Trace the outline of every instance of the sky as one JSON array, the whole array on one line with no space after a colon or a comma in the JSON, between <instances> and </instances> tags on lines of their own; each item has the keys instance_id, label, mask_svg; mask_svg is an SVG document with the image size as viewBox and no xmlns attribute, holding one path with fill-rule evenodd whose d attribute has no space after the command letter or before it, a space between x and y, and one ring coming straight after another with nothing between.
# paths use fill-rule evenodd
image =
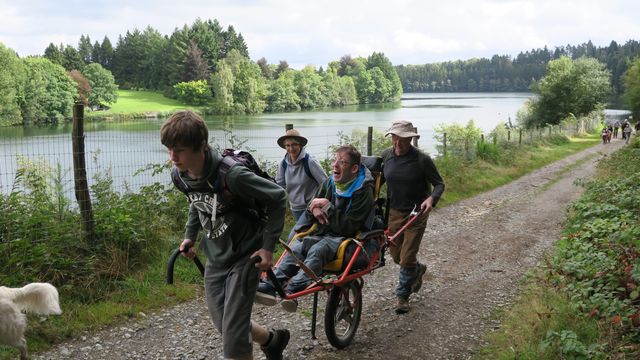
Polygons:
<instances>
[{"instance_id":1,"label":"sky","mask_svg":"<svg viewBox=\"0 0 640 360\"><path fill-rule=\"evenodd\" d=\"M81 34L89 35L92 43L108 36L114 47L119 36L136 28L142 30L149 25L164 35L170 35L176 27L192 24L195 19L216 19L226 29L230 24L245 38L252 60L266 58L269 63L288 62L289 66L298 69L308 65L323 66L346 55L367 57L374 52L383 52L394 65L420 64L504 55L515 57L518 53L546 46L550 49L568 44L579 45L590 40L597 46L608 46L613 39L621 45L630 40L640 40L640 0L586 0L576 1L554 0L337 0L226 0L108 0L0 0L0 42L17 52L19 56L42 55L49 43L77 46Z\"/></svg>"}]
</instances>

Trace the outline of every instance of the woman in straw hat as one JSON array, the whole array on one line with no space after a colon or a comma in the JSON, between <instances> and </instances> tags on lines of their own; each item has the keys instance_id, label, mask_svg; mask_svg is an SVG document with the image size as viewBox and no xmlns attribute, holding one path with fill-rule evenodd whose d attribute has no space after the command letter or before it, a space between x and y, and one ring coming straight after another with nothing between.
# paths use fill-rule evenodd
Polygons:
<instances>
[{"instance_id":1,"label":"woman in straw hat","mask_svg":"<svg viewBox=\"0 0 640 360\"><path fill-rule=\"evenodd\" d=\"M393 147L383 151L382 156L384 163L383 173L387 183L389 200L389 219L388 224L390 234L395 234L407 221L413 208L421 212L416 221L405 230L396 240L397 246L390 247L390 253L395 263L400 265L399 283L396 289L396 294L398 301L395 311L399 314L408 312L410 308L408 300L411 294L419 291L422 284L422 279L426 272L426 265L418 262L417 257L420 245L426 226L429 213L436 204L444 191L445 185L431 157L411 145L412 138L420 138L410 121L395 121L390 130L385 134L392 136Z\"/></svg>"},{"instance_id":2,"label":"woman in straw hat","mask_svg":"<svg viewBox=\"0 0 640 360\"><path fill-rule=\"evenodd\" d=\"M277 142L280 147L286 150L286 153L278 168L276 182L287 190L291 210L295 219L298 220L302 214L306 209L307 204L312 200L319 185L325 181L327 177L319 162L308 154L304 148L307 143L307 139L300 135L299 131L295 129L286 130L286 134L278 138Z\"/></svg>"}]
</instances>

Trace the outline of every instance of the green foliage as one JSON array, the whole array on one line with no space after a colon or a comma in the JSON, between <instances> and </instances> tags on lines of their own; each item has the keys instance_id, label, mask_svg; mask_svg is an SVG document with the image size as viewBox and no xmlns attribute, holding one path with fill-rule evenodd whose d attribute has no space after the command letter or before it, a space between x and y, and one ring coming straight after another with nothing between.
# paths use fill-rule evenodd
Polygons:
<instances>
[{"instance_id":1,"label":"green foliage","mask_svg":"<svg viewBox=\"0 0 640 360\"><path fill-rule=\"evenodd\" d=\"M323 85L322 78L315 70L313 66L306 66L305 68L299 71L295 72L294 83L296 90L296 94L299 100L299 106L303 109L309 109L322 107L326 106L328 101L323 91Z\"/></svg>"},{"instance_id":2,"label":"green foliage","mask_svg":"<svg viewBox=\"0 0 640 360\"><path fill-rule=\"evenodd\" d=\"M0 126L20 125L22 121L22 114L19 104L19 100L25 80L25 73L23 64L18 58L16 53L12 50L0 43Z\"/></svg>"},{"instance_id":3,"label":"green foliage","mask_svg":"<svg viewBox=\"0 0 640 360\"><path fill-rule=\"evenodd\" d=\"M179 100L189 104L196 105L204 105L211 101L212 96L210 88L205 80L196 80L194 81L184 82L174 85L174 91L178 99Z\"/></svg>"},{"instance_id":4,"label":"green foliage","mask_svg":"<svg viewBox=\"0 0 640 360\"><path fill-rule=\"evenodd\" d=\"M444 135L446 132L446 154L449 155L466 159L473 159L476 155L476 144L480 142L482 132L480 128L476 127L474 120L470 120L465 127L459 124L441 124L436 127L434 138L438 143L436 146L438 153L443 154L445 153L444 145Z\"/></svg>"},{"instance_id":5,"label":"green foliage","mask_svg":"<svg viewBox=\"0 0 640 360\"><path fill-rule=\"evenodd\" d=\"M577 360L582 359L587 359L604 358L604 354L601 349L605 346L598 344L591 344L587 346L581 342L575 332L568 330L563 330L559 332L553 331L548 332L541 344L541 349L544 350L553 349L552 353L559 358L566 359L573 359Z\"/></svg>"},{"instance_id":6,"label":"green foliage","mask_svg":"<svg viewBox=\"0 0 640 360\"><path fill-rule=\"evenodd\" d=\"M83 74L87 79L91 87L91 91L88 98L88 105L95 107L105 107L116 102L118 98L118 94L117 92L118 88L111 72L105 69L98 63L92 63L84 66Z\"/></svg>"},{"instance_id":7,"label":"green foliage","mask_svg":"<svg viewBox=\"0 0 640 360\"><path fill-rule=\"evenodd\" d=\"M118 281L143 268L155 257L165 255L158 253L158 239L183 226L186 219L184 196L171 188L158 184L141 188L138 193L127 192L119 194L111 188L112 181L107 171L97 175L92 189L96 237L94 243L84 243L78 225L81 220L77 210L63 194L63 185L67 178L60 170L60 166L52 167L44 161L19 158L15 184L10 195L0 195L0 210L3 214L0 223L3 235L0 245L0 283L12 286L21 286L25 283L36 281L51 282L60 287L62 298L71 298L87 303L103 298L116 286ZM3 234L11 234L11 238L6 238Z\"/></svg>"},{"instance_id":8,"label":"green foliage","mask_svg":"<svg viewBox=\"0 0 640 360\"><path fill-rule=\"evenodd\" d=\"M610 84L610 72L605 69L604 65L592 58L581 58L577 60L572 60L566 57L562 57L548 63L546 75L534 86L534 92L539 96L531 101L530 115L525 119L529 122L522 124L528 128L538 126L542 127L548 124L559 124L562 120L571 115L580 116L586 115L596 109L601 104L605 102L611 91Z\"/></svg>"},{"instance_id":9,"label":"green foliage","mask_svg":"<svg viewBox=\"0 0 640 360\"><path fill-rule=\"evenodd\" d=\"M585 316L593 317L611 325L610 331L615 343L623 342L626 337L637 339L637 329L640 312L638 305L638 294L640 259L640 185L636 180L640 175L640 164L636 161L639 149L627 146L600 165L602 171L610 173L605 177L588 183L584 195L570 207L571 214L566 227L566 234L562 239L552 262L549 277L556 286L566 292L571 299L573 306Z\"/></svg>"},{"instance_id":10,"label":"green foliage","mask_svg":"<svg viewBox=\"0 0 640 360\"><path fill-rule=\"evenodd\" d=\"M212 76L212 82L214 87L215 97L216 112L225 113L239 113L254 114L263 112L266 107L267 89L267 84L266 80L262 75L260 67L255 63L246 58L237 50L232 50L224 59L219 61L217 65L218 72Z\"/></svg>"},{"instance_id":11,"label":"green foliage","mask_svg":"<svg viewBox=\"0 0 640 360\"><path fill-rule=\"evenodd\" d=\"M292 70L286 70L279 75L277 79L271 81L270 84L269 94L267 100L267 106L266 110L273 112L293 111L300 110L300 99L296 91L295 82L294 84L295 72Z\"/></svg>"},{"instance_id":12,"label":"green foliage","mask_svg":"<svg viewBox=\"0 0 640 360\"><path fill-rule=\"evenodd\" d=\"M624 97L625 103L632 111L633 115L633 119L640 120L640 56L633 61L631 66L628 70L624 75Z\"/></svg>"},{"instance_id":13,"label":"green foliage","mask_svg":"<svg viewBox=\"0 0 640 360\"><path fill-rule=\"evenodd\" d=\"M25 124L56 123L71 117L71 113L75 97L77 93L75 83L60 65L55 64L45 58L27 58L23 60L26 71L27 82L25 86L23 100L21 104Z\"/></svg>"}]
</instances>

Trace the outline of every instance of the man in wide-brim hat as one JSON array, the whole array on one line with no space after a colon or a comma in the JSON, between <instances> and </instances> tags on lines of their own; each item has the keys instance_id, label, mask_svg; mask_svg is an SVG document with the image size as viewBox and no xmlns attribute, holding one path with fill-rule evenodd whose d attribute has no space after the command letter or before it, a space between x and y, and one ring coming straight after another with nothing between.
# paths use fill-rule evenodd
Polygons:
<instances>
[{"instance_id":1,"label":"man in wide-brim hat","mask_svg":"<svg viewBox=\"0 0 640 360\"><path fill-rule=\"evenodd\" d=\"M384 164L383 170L387 185L387 192L389 199L388 229L390 234L395 234L411 217L413 209L420 210L419 214L413 223L406 228L402 234L397 237L395 246L391 246L389 250L394 262L400 265L399 281L395 291L397 298L396 313L401 314L410 311L409 299L410 295L420 290L427 269L425 264L419 262L417 257L421 241L424 234L429 213L436 204L444 191L444 183L434 163L430 157L412 145L411 140L419 137L412 123L406 120L394 121L385 135L391 135L393 146L383 151L382 156Z\"/></svg>"},{"instance_id":2,"label":"man in wide-brim hat","mask_svg":"<svg viewBox=\"0 0 640 360\"><path fill-rule=\"evenodd\" d=\"M414 137L418 139L420 138L420 135L416 133L416 129L415 128L410 121L400 120L393 123L391 128L386 132L385 137L391 134L397 136L401 138L412 138Z\"/></svg>"}]
</instances>

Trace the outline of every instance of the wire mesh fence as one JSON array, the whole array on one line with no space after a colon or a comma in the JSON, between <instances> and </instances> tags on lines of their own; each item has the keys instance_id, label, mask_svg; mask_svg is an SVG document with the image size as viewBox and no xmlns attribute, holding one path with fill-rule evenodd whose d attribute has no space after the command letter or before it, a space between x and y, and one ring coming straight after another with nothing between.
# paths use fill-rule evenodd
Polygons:
<instances>
[{"instance_id":1,"label":"wire mesh fence","mask_svg":"<svg viewBox=\"0 0 640 360\"><path fill-rule=\"evenodd\" d=\"M79 217L77 235L82 235L82 225L87 225L86 209L78 206L79 194L84 192L90 201L95 195L95 186L110 186L114 191L122 193L135 193L143 187L156 183L170 185L169 167L162 167L169 160L165 149L159 142L160 119L148 119L113 124L97 123L85 123L84 132L75 139L83 142L84 166L74 171L74 150L72 130L70 126L60 133L44 129L19 130L33 133L16 133L14 137L5 137L0 143L0 207L16 212L16 206L24 206L24 212L29 212L28 204L21 203L12 195L19 194L36 195L38 181L47 183L45 198L53 202L53 209L66 206ZM577 133L589 131L599 124L600 119L594 117L582 119L577 123L538 129L495 131L478 139L467 139L467 143L445 138L445 142L440 146L433 141L426 140L433 138L433 133L421 131L423 136L417 145L435 157L440 155L461 153L465 157L473 156L478 141L497 144L529 144L544 138L560 134L571 136ZM284 134L285 128L280 125L265 127L242 127L235 129L227 123L210 126L210 143L219 148L232 148L249 150L273 175L277 163L282 160L285 151L279 147L273 134ZM332 158L331 150L347 138L351 140L359 139L355 144L364 155L370 150L377 154L376 144L371 144L372 133L382 137L387 128L380 127L360 128L352 126L341 126L336 134L336 127L325 127L321 125L292 124L308 139L307 151L320 160ZM0 220L0 246L27 236L35 242L48 240L53 236L50 228L36 228L22 229L10 224L11 219ZM82 170L86 179L84 189L78 188L78 170Z\"/></svg>"}]
</instances>

